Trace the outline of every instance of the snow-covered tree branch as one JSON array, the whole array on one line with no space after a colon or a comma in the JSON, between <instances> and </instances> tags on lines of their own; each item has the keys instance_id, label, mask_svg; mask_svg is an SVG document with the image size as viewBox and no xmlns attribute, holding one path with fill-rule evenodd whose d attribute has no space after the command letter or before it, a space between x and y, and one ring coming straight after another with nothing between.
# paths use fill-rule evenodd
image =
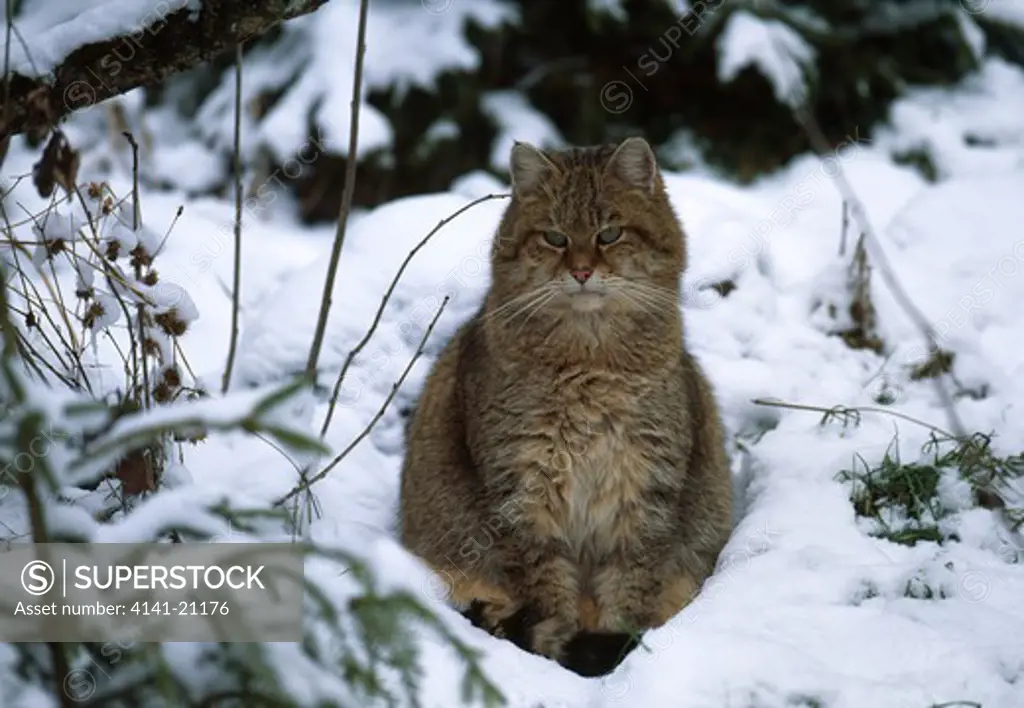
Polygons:
<instances>
[{"instance_id":1,"label":"snow-covered tree branch","mask_svg":"<svg viewBox=\"0 0 1024 708\"><path fill-rule=\"evenodd\" d=\"M55 57L35 57L35 42L12 43L11 49L19 45L25 57L11 66L3 113L0 117L0 141L18 133L42 135L68 114L139 87L156 85L170 75L205 63L240 44L260 36L283 21L315 11L329 0L180 0L163 0L154 4L121 0L107 0L82 14L121 14L116 22L82 22L86 29L72 33L58 33L39 42ZM74 21L89 19L77 16Z\"/></svg>"}]
</instances>

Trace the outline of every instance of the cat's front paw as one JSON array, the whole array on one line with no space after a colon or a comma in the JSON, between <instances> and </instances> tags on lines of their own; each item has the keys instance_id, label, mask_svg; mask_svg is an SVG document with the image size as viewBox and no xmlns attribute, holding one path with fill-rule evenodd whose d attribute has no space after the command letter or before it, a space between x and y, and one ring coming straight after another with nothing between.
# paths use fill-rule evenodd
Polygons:
<instances>
[{"instance_id":1,"label":"cat's front paw","mask_svg":"<svg viewBox=\"0 0 1024 708\"><path fill-rule=\"evenodd\" d=\"M532 627L531 640L531 651L560 662L564 657L566 646L579 629L578 623L575 618L556 616L552 616L540 621Z\"/></svg>"},{"instance_id":2,"label":"cat's front paw","mask_svg":"<svg viewBox=\"0 0 1024 708\"><path fill-rule=\"evenodd\" d=\"M584 677L594 677L606 675L611 672L621 663L625 656L639 645L639 634L631 634L623 632L606 632L582 631L575 635L566 646L564 659L561 664L566 668Z\"/></svg>"}]
</instances>

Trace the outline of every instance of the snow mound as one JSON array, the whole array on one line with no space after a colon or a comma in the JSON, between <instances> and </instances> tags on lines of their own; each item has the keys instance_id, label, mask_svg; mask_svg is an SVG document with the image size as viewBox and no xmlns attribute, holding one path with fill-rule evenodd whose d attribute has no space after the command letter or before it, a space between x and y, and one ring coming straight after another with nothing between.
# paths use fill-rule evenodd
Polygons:
<instances>
[{"instance_id":1,"label":"snow mound","mask_svg":"<svg viewBox=\"0 0 1024 708\"><path fill-rule=\"evenodd\" d=\"M755 67L771 83L778 101L796 108L802 104L806 96L806 75L812 71L816 54L813 48L794 30L781 21L763 19L745 10L736 10L729 16L726 26L718 40L718 79L724 83L729 83L747 66Z\"/></svg>"}]
</instances>

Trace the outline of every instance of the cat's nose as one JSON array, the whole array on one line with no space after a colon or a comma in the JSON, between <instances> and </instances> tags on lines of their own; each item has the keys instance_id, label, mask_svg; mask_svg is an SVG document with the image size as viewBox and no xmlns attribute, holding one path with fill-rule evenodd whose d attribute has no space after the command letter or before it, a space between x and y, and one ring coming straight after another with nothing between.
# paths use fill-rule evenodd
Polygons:
<instances>
[{"instance_id":1,"label":"cat's nose","mask_svg":"<svg viewBox=\"0 0 1024 708\"><path fill-rule=\"evenodd\" d=\"M571 274L575 280L581 284L584 284L591 276L593 272L592 270L572 270Z\"/></svg>"}]
</instances>

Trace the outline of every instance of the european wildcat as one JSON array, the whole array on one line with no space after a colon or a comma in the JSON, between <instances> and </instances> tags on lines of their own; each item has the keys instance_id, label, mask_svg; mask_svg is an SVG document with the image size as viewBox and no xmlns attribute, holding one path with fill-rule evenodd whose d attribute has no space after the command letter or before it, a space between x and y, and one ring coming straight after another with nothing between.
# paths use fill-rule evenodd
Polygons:
<instances>
[{"instance_id":1,"label":"european wildcat","mask_svg":"<svg viewBox=\"0 0 1024 708\"><path fill-rule=\"evenodd\" d=\"M513 194L492 246L492 285L480 311L449 341L429 375L410 422L401 488L401 534L403 543L445 577L455 604L469 605L488 628L498 633L513 614L530 616L523 641L533 651L571 665L568 648L581 631L631 632L661 625L687 605L711 571L731 529L731 482L720 419L709 383L684 346L678 283L686 264L684 234L669 201L651 147L641 138L630 138L618 145L545 152L518 142L510 154Z\"/></svg>"}]
</instances>

